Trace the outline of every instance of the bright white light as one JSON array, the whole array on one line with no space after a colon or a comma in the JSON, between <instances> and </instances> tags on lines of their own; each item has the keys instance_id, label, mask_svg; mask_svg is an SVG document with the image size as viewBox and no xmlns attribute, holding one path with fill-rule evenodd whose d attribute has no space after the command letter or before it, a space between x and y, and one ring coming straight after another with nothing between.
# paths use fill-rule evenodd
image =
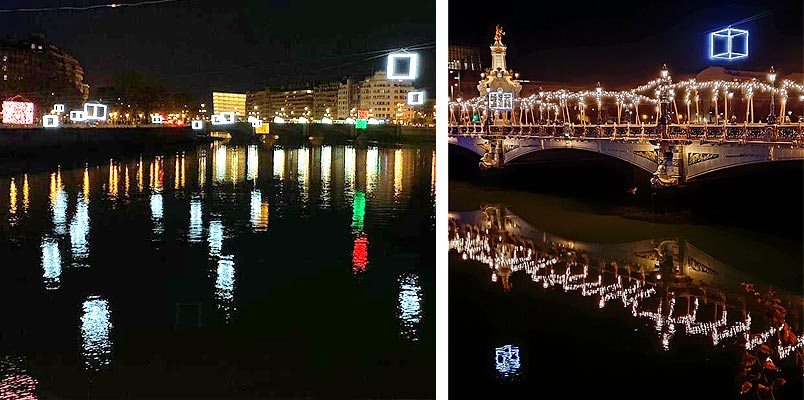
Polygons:
<instances>
[{"instance_id":1,"label":"bright white light","mask_svg":"<svg viewBox=\"0 0 804 400\"><path fill-rule=\"evenodd\" d=\"M111 348L110 333L112 326L110 318L110 311L107 300L103 300L96 296L91 296L82 304L83 314L81 318L81 324L82 346L86 369L90 371L98 371L103 367L111 364Z\"/></svg>"},{"instance_id":2,"label":"bright white light","mask_svg":"<svg viewBox=\"0 0 804 400\"><path fill-rule=\"evenodd\" d=\"M379 151L378 147L368 147L366 154L366 192L372 192L375 188L379 173L380 168Z\"/></svg>"},{"instance_id":3,"label":"bright white light","mask_svg":"<svg viewBox=\"0 0 804 400\"><path fill-rule=\"evenodd\" d=\"M308 119L302 116L298 118L297 122L301 124L306 124L310 121Z\"/></svg>"},{"instance_id":4,"label":"bright white light","mask_svg":"<svg viewBox=\"0 0 804 400\"><path fill-rule=\"evenodd\" d=\"M736 29L730 27L714 32L710 33L710 58L729 61L746 58L748 57L748 30Z\"/></svg>"},{"instance_id":5,"label":"bright white light","mask_svg":"<svg viewBox=\"0 0 804 400\"><path fill-rule=\"evenodd\" d=\"M151 115L151 120L152 124L163 124L164 120L163 116L154 114L156 115Z\"/></svg>"},{"instance_id":6,"label":"bright white light","mask_svg":"<svg viewBox=\"0 0 804 400\"><path fill-rule=\"evenodd\" d=\"M332 119L327 117L323 117L321 121L322 124L331 124L333 123Z\"/></svg>"},{"instance_id":7,"label":"bright white light","mask_svg":"<svg viewBox=\"0 0 804 400\"><path fill-rule=\"evenodd\" d=\"M418 54L414 53L392 53L388 55L387 64L387 79L392 80L415 80L418 72ZM397 65L403 62L407 62L408 66L407 72L398 71Z\"/></svg>"},{"instance_id":8,"label":"bright white light","mask_svg":"<svg viewBox=\"0 0 804 400\"><path fill-rule=\"evenodd\" d=\"M225 321L229 320L234 309L233 302L233 295L235 279L234 261L231 256L227 256L218 260L215 289L215 295L218 302L218 306L224 314Z\"/></svg>"},{"instance_id":9,"label":"bright white light","mask_svg":"<svg viewBox=\"0 0 804 400\"><path fill-rule=\"evenodd\" d=\"M407 93L407 104L410 105L422 105L424 104L425 96L425 92L423 91L412 91Z\"/></svg>"},{"instance_id":10,"label":"bright white light","mask_svg":"<svg viewBox=\"0 0 804 400\"><path fill-rule=\"evenodd\" d=\"M62 270L61 259L57 241L53 238L48 237L44 237L41 244L42 256L41 262L42 262L44 286L48 290L57 290L60 286L60 277Z\"/></svg>"},{"instance_id":11,"label":"bright white light","mask_svg":"<svg viewBox=\"0 0 804 400\"><path fill-rule=\"evenodd\" d=\"M345 184L347 184L354 190L355 181L356 175L356 149L353 147L348 147L345 149L344 168L344 176Z\"/></svg>"},{"instance_id":12,"label":"bright white light","mask_svg":"<svg viewBox=\"0 0 804 400\"><path fill-rule=\"evenodd\" d=\"M253 181L257 179L258 175L259 154L258 149L256 145L249 145L247 148L247 159L246 157L247 165L247 172L246 176L247 180Z\"/></svg>"},{"instance_id":13,"label":"bright white light","mask_svg":"<svg viewBox=\"0 0 804 400\"><path fill-rule=\"evenodd\" d=\"M188 234L188 238L190 242L200 242L203 234L202 205L201 199L192 199L190 202L190 217Z\"/></svg>"},{"instance_id":14,"label":"bright white light","mask_svg":"<svg viewBox=\"0 0 804 400\"><path fill-rule=\"evenodd\" d=\"M53 112L58 113L64 113L66 109L64 104L55 104L53 108Z\"/></svg>"},{"instance_id":15,"label":"bright white light","mask_svg":"<svg viewBox=\"0 0 804 400\"><path fill-rule=\"evenodd\" d=\"M302 198L306 200L308 195L310 175L309 172L309 164L310 152L308 148L300 148L297 152L298 156L297 177L301 187L300 188Z\"/></svg>"},{"instance_id":16,"label":"bright white light","mask_svg":"<svg viewBox=\"0 0 804 400\"><path fill-rule=\"evenodd\" d=\"M76 211L70 226L70 230L71 250L74 261L86 260L89 254L88 236L90 227L90 221L88 209L88 200L84 198L83 194L79 192L76 207ZM85 266L82 264L74 263L75 266Z\"/></svg>"},{"instance_id":17,"label":"bright white light","mask_svg":"<svg viewBox=\"0 0 804 400\"><path fill-rule=\"evenodd\" d=\"M70 120L74 122L81 122L86 121L86 116L84 112L85 111L71 111L70 114Z\"/></svg>"},{"instance_id":18,"label":"bright white light","mask_svg":"<svg viewBox=\"0 0 804 400\"><path fill-rule=\"evenodd\" d=\"M281 180L283 178L284 174L285 153L283 149L275 149L273 153L273 176L276 178Z\"/></svg>"},{"instance_id":19,"label":"bright white light","mask_svg":"<svg viewBox=\"0 0 804 400\"><path fill-rule=\"evenodd\" d=\"M51 174L51 206L52 217L55 233L61 235L66 234L68 200L67 195L63 185L61 182L60 174Z\"/></svg>"},{"instance_id":20,"label":"bright white light","mask_svg":"<svg viewBox=\"0 0 804 400\"><path fill-rule=\"evenodd\" d=\"M253 126L251 127L257 128L262 127L263 123L264 122L260 119L252 116L249 116L247 120Z\"/></svg>"},{"instance_id":21,"label":"bright white light","mask_svg":"<svg viewBox=\"0 0 804 400\"><path fill-rule=\"evenodd\" d=\"M418 341L418 331L422 317L422 289L418 275L411 273L407 273L400 276L398 279L400 286L397 309L397 314L402 326L401 331L402 336L411 341Z\"/></svg>"},{"instance_id":22,"label":"bright white light","mask_svg":"<svg viewBox=\"0 0 804 400\"><path fill-rule=\"evenodd\" d=\"M216 221L211 221L208 230L208 237L207 241L210 249L209 252L210 257L216 257L220 256L222 248L223 240L223 226L221 221L215 220Z\"/></svg>"},{"instance_id":23,"label":"bright white light","mask_svg":"<svg viewBox=\"0 0 804 400\"><path fill-rule=\"evenodd\" d=\"M59 116L55 115L44 115L43 118L43 126L46 128L55 128L59 127Z\"/></svg>"},{"instance_id":24,"label":"bright white light","mask_svg":"<svg viewBox=\"0 0 804 400\"><path fill-rule=\"evenodd\" d=\"M374 118L369 118L367 122L367 124L372 125L378 125L380 124L379 120L378 120Z\"/></svg>"},{"instance_id":25,"label":"bright white light","mask_svg":"<svg viewBox=\"0 0 804 400\"><path fill-rule=\"evenodd\" d=\"M267 218L264 218L262 211L262 207L263 205L261 192L258 188L251 191L250 204L250 220L252 228L256 231L264 230L267 226Z\"/></svg>"},{"instance_id":26,"label":"bright white light","mask_svg":"<svg viewBox=\"0 0 804 400\"><path fill-rule=\"evenodd\" d=\"M285 123L285 119L278 116L275 116L273 122L276 123Z\"/></svg>"},{"instance_id":27,"label":"bright white light","mask_svg":"<svg viewBox=\"0 0 804 400\"><path fill-rule=\"evenodd\" d=\"M195 130L203 130L204 128L204 122L200 120L193 120L191 123L192 129Z\"/></svg>"},{"instance_id":28,"label":"bright white light","mask_svg":"<svg viewBox=\"0 0 804 400\"><path fill-rule=\"evenodd\" d=\"M519 349L517 346L509 345L504 346L495 349L495 366L499 373L500 377L505 379L514 377L519 374L519 370L521 367Z\"/></svg>"},{"instance_id":29,"label":"bright white light","mask_svg":"<svg viewBox=\"0 0 804 400\"><path fill-rule=\"evenodd\" d=\"M106 105L97 103L84 103L84 109L85 119L89 121L106 121L108 113L108 108Z\"/></svg>"},{"instance_id":30,"label":"bright white light","mask_svg":"<svg viewBox=\"0 0 804 400\"><path fill-rule=\"evenodd\" d=\"M489 96L489 108L493 110L513 110L513 93L505 92L490 92L488 96Z\"/></svg>"},{"instance_id":31,"label":"bright white light","mask_svg":"<svg viewBox=\"0 0 804 400\"><path fill-rule=\"evenodd\" d=\"M346 124L352 124L352 126L355 122L355 120L353 118L349 117L344 120L345 125Z\"/></svg>"},{"instance_id":32,"label":"bright white light","mask_svg":"<svg viewBox=\"0 0 804 400\"><path fill-rule=\"evenodd\" d=\"M213 160L213 165L215 172L215 182L223 182L226 177L226 168L227 150L226 146L222 145L216 149Z\"/></svg>"}]
</instances>

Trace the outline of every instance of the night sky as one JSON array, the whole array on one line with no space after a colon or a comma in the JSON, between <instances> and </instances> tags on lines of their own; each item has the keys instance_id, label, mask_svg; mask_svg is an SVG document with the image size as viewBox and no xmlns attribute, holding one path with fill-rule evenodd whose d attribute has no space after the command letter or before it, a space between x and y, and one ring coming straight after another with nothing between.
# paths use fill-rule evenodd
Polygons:
<instances>
[{"instance_id":1,"label":"night sky","mask_svg":"<svg viewBox=\"0 0 804 400\"><path fill-rule=\"evenodd\" d=\"M86 81L93 87L110 85L115 70L137 70L156 80L166 89L209 96L211 90L247 91L270 86L317 80L335 80L347 75L362 79L374 70L385 70L385 57L370 59L378 50L395 49L435 42L435 3L422 0L405 1L404 6L393 12L384 11L375 1L359 0L316 2L280 0L188 0L172 3L135 7L110 8L88 11L55 11L31 13L0 13L0 37L22 39L37 33L46 35L47 40L73 53L85 69ZM141 0L2 0L0 9L106 4L111 3L134 3ZM420 78L414 82L417 88L435 88L435 47L419 52L423 57Z\"/></svg>"},{"instance_id":2,"label":"night sky","mask_svg":"<svg viewBox=\"0 0 804 400\"><path fill-rule=\"evenodd\" d=\"M757 1L650 1L633 2L621 1L566 1L509 3L492 12L483 12L475 8L461 6L455 1L450 2L449 21L449 43L480 47L487 67L491 60L488 47L492 44L496 24L502 25L504 32L503 42L507 47L507 65L522 74L520 79L566 82L593 86L599 79L606 88L617 89L632 88L657 77L661 64L666 63L674 78L689 77L709 66L722 66L729 69L765 71L773 64L782 78L787 74L804 70L804 34L802 24L804 17L801 0ZM717 62L708 59L708 33L733 23L763 13L770 15L732 27L749 30L749 58L743 61Z\"/></svg>"}]
</instances>

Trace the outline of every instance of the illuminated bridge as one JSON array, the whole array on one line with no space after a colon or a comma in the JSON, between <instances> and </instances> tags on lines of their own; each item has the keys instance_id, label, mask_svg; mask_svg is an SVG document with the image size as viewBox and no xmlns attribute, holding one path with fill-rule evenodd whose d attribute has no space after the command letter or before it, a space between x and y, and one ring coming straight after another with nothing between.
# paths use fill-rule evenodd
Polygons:
<instances>
[{"instance_id":1,"label":"illuminated bridge","mask_svg":"<svg viewBox=\"0 0 804 400\"><path fill-rule=\"evenodd\" d=\"M787 79L777 83L775 71L771 68L766 82L756 79L745 81L698 81L691 79L674 83L666 66L662 68L658 78L634 89L621 91L605 91L599 83L593 90L573 91L561 89L520 97L521 85L517 74L505 67L506 46L501 43L502 32L499 27L492 47L492 68L483 73L477 87L480 97L464 100L459 98L449 103L449 143L479 154L481 169L498 168L523 160L526 155L547 150L570 149L600 153L628 162L652 174L651 184L655 187L678 186L711 172L738 166L779 161L804 160L801 120L790 122L793 112L786 107L790 101L804 102L804 85ZM756 114L754 99L770 100L767 116ZM601 108L608 108L604 120ZM587 114L588 107L597 111Z\"/></svg>"}]
</instances>

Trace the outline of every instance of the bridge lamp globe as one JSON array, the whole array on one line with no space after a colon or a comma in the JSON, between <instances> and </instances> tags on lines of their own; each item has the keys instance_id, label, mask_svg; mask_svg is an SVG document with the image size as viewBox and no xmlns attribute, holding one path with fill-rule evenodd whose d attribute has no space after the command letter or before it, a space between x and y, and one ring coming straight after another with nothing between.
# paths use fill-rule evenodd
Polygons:
<instances>
[{"instance_id":1,"label":"bridge lamp globe","mask_svg":"<svg viewBox=\"0 0 804 400\"><path fill-rule=\"evenodd\" d=\"M775 70L773 66L771 66L771 67L768 74L768 81L772 84L774 83L776 78L776 74Z\"/></svg>"}]
</instances>

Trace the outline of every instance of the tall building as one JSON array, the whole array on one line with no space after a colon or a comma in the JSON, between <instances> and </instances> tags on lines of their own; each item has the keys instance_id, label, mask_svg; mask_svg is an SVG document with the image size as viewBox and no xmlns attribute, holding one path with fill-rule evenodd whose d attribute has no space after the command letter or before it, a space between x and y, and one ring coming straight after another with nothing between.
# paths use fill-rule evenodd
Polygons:
<instances>
[{"instance_id":1,"label":"tall building","mask_svg":"<svg viewBox=\"0 0 804 400\"><path fill-rule=\"evenodd\" d=\"M254 116L263 120L264 121L269 121L273 119L273 115L271 113L270 101L271 93L269 89L265 89L257 92L247 92L246 97L246 113L248 117Z\"/></svg>"},{"instance_id":2,"label":"tall building","mask_svg":"<svg viewBox=\"0 0 804 400\"><path fill-rule=\"evenodd\" d=\"M464 98L470 98L475 96L475 92L474 88L477 82L480 78L480 73L483 72L483 65L480 49L476 47L448 45L449 65L448 69L449 83L449 94L451 99Z\"/></svg>"},{"instance_id":3,"label":"tall building","mask_svg":"<svg viewBox=\"0 0 804 400\"><path fill-rule=\"evenodd\" d=\"M398 103L407 103L407 92L414 90L413 84L407 82L386 80L386 71L379 71L364 79L360 85L359 108L369 110L370 115L377 119L381 119L392 121L396 118Z\"/></svg>"},{"instance_id":4,"label":"tall building","mask_svg":"<svg viewBox=\"0 0 804 400\"><path fill-rule=\"evenodd\" d=\"M350 78L348 78L339 84L336 116L337 119L345 119L351 116L352 110L357 108L359 105L359 84Z\"/></svg>"},{"instance_id":5,"label":"tall building","mask_svg":"<svg viewBox=\"0 0 804 400\"><path fill-rule=\"evenodd\" d=\"M77 59L62 49L45 41L44 37L40 36L20 41L0 40L0 97L5 98L20 94L36 103L40 110L48 110L56 103L64 103L74 108L86 101L89 95L89 85L84 83L84 71Z\"/></svg>"},{"instance_id":6,"label":"tall building","mask_svg":"<svg viewBox=\"0 0 804 400\"><path fill-rule=\"evenodd\" d=\"M327 115L330 118L334 117L337 113L339 86L340 88L340 82L336 81L317 85L314 87L312 115L314 119L320 119Z\"/></svg>"},{"instance_id":7,"label":"tall building","mask_svg":"<svg viewBox=\"0 0 804 400\"><path fill-rule=\"evenodd\" d=\"M213 92L213 114L219 114L223 112L235 112L238 118L242 119L246 118L246 94L221 92Z\"/></svg>"},{"instance_id":8,"label":"tall building","mask_svg":"<svg viewBox=\"0 0 804 400\"><path fill-rule=\"evenodd\" d=\"M283 118L298 118L303 116L312 120L312 111L314 103L314 96L312 88L278 91L272 91L270 95L270 101L272 116L279 116Z\"/></svg>"}]
</instances>

